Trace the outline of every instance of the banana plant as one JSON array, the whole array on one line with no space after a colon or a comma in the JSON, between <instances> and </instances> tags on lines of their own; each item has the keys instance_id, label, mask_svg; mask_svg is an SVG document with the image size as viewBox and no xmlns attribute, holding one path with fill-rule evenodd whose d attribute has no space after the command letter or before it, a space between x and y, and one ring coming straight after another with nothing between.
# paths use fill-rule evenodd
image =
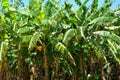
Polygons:
<instances>
[{"instance_id":1,"label":"banana plant","mask_svg":"<svg viewBox=\"0 0 120 80\"><path fill-rule=\"evenodd\" d=\"M12 0L14 1L1 0L0 5L1 3L0 12L0 42L1 46L0 55L0 74L4 66L5 72L5 80L13 79L34 80L47 80L51 79L57 80L61 79L82 80L91 80L95 79L96 80L107 77L113 79L110 75L112 71L111 71L119 68L120 62L119 54L120 48L119 43L120 45L120 32L119 34L120 27L119 20L120 22L119 15L119 9L115 10L111 10L110 7L113 1L105 0L103 5L99 9L98 4L99 0L95 0L87 7L88 0L83 1L81 0L74 0L79 7L77 11L72 9L73 6L67 1L63 1L63 4L61 4L61 0L50 0L46 1L42 0L40 1L30 0L26 6L22 0ZM114 67L118 67L116 68L114 69Z\"/></svg>"}]
</instances>

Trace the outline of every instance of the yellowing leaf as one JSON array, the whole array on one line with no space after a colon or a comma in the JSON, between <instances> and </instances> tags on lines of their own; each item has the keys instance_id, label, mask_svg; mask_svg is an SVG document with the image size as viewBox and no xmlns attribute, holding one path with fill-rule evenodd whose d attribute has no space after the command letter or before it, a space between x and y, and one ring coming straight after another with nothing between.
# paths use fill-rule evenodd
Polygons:
<instances>
[{"instance_id":1,"label":"yellowing leaf","mask_svg":"<svg viewBox=\"0 0 120 80\"><path fill-rule=\"evenodd\" d=\"M10 37L6 34L4 34L4 38L8 39Z\"/></svg>"},{"instance_id":2,"label":"yellowing leaf","mask_svg":"<svg viewBox=\"0 0 120 80\"><path fill-rule=\"evenodd\" d=\"M43 12L44 11L40 11L38 15L39 20L44 20L45 16Z\"/></svg>"},{"instance_id":3,"label":"yellowing leaf","mask_svg":"<svg viewBox=\"0 0 120 80\"><path fill-rule=\"evenodd\" d=\"M38 51L42 51L42 46L35 46L35 47Z\"/></svg>"},{"instance_id":4,"label":"yellowing leaf","mask_svg":"<svg viewBox=\"0 0 120 80\"><path fill-rule=\"evenodd\" d=\"M9 5L9 3L7 1L3 1L2 3L3 7L8 7Z\"/></svg>"},{"instance_id":5,"label":"yellowing leaf","mask_svg":"<svg viewBox=\"0 0 120 80\"><path fill-rule=\"evenodd\" d=\"M2 1L2 5L5 9L7 13L9 9L7 8L9 8L9 4L8 1Z\"/></svg>"},{"instance_id":6,"label":"yellowing leaf","mask_svg":"<svg viewBox=\"0 0 120 80\"><path fill-rule=\"evenodd\" d=\"M1 20L3 25L6 21L5 22L5 17L3 16L1 16Z\"/></svg>"},{"instance_id":7,"label":"yellowing leaf","mask_svg":"<svg viewBox=\"0 0 120 80\"><path fill-rule=\"evenodd\" d=\"M37 8L40 4L36 1L34 1L34 8Z\"/></svg>"}]
</instances>

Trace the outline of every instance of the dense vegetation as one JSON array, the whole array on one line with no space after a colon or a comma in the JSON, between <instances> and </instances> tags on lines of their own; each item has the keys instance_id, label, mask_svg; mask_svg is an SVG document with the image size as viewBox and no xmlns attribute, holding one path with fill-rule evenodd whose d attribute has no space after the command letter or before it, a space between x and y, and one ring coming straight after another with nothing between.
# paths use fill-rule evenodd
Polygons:
<instances>
[{"instance_id":1,"label":"dense vegetation","mask_svg":"<svg viewBox=\"0 0 120 80\"><path fill-rule=\"evenodd\" d=\"M0 80L120 80L120 9L111 10L110 7L113 1L108 0L104 0L102 7L98 8L98 0L94 0L89 6L85 6L89 0L85 0L82 2L79 0L74 0L79 7L79 10L72 10L72 6L69 2L65 1L62 5L59 0L49 0L46 2L43 0L29 0L29 4L27 6L20 0L10 0L12 1L5 0L1 0L0 3Z\"/></svg>"}]
</instances>

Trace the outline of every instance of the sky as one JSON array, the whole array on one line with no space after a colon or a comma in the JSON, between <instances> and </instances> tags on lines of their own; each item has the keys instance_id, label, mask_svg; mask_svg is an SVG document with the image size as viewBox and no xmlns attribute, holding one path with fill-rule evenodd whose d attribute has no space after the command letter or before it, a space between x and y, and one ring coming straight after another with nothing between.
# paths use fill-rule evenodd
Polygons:
<instances>
[{"instance_id":1,"label":"sky","mask_svg":"<svg viewBox=\"0 0 120 80\"><path fill-rule=\"evenodd\" d=\"M113 9L117 8L118 5L120 5L120 0L115 0L111 7L111 9ZM75 0L68 0L72 5L73 3L73 9L78 9L80 7L73 1ZM104 0L99 0L99 5L98 3L99 6L97 7L101 7L104 2ZM22 1L26 4L28 4L29 0L24 0ZM87 6L91 4L93 0L89 0L89 3L88 1ZM80 0L83 2L84 2L84 0ZM62 2L64 1L62 0L61 0Z\"/></svg>"},{"instance_id":2,"label":"sky","mask_svg":"<svg viewBox=\"0 0 120 80\"><path fill-rule=\"evenodd\" d=\"M115 0L112 5L111 8L112 9L113 9L117 8L118 5L120 5L120 0ZM69 2L73 4L74 8L75 9L79 8L78 7L74 1L75 0L68 0ZM99 2L98 6L99 5L98 7L101 7L104 2L104 0L98 0ZM93 0L88 0L90 1L86 4L89 5L91 4ZM84 2L84 0L80 0L83 2Z\"/></svg>"}]
</instances>

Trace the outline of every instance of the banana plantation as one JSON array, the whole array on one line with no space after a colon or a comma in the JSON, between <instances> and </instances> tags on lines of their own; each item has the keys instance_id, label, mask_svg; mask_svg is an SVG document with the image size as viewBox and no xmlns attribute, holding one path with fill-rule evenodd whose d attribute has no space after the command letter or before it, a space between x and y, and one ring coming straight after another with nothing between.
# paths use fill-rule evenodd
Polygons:
<instances>
[{"instance_id":1,"label":"banana plantation","mask_svg":"<svg viewBox=\"0 0 120 80\"><path fill-rule=\"evenodd\" d=\"M113 0L103 0L104 2L100 8L99 5L99 0L92 0L92 4L88 5L89 0L73 0L79 8L77 9L73 9L73 5L69 1L65 0L26 0L29 4L25 4L22 0L0 0L0 80L120 80L120 7L114 8L116 9L111 9L111 5L113 4Z\"/></svg>"}]
</instances>

